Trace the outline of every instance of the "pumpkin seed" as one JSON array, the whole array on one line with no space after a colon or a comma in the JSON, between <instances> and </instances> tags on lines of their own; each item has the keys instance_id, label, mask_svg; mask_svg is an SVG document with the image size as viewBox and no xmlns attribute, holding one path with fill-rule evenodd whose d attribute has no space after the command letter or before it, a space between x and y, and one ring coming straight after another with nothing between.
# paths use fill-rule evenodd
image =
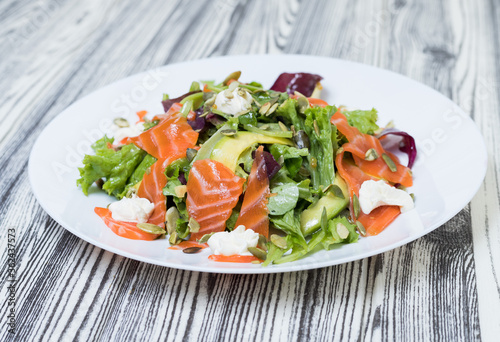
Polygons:
<instances>
[{"instance_id":1,"label":"pumpkin seed","mask_svg":"<svg viewBox=\"0 0 500 342\"><path fill-rule=\"evenodd\" d=\"M261 264L261 261L259 260L254 260L250 262L253 264Z\"/></svg>"},{"instance_id":2,"label":"pumpkin seed","mask_svg":"<svg viewBox=\"0 0 500 342\"><path fill-rule=\"evenodd\" d=\"M203 249L201 247L193 246L194 247L190 247L183 249L183 252L187 254L194 254L199 252Z\"/></svg>"},{"instance_id":3,"label":"pumpkin seed","mask_svg":"<svg viewBox=\"0 0 500 342\"><path fill-rule=\"evenodd\" d=\"M165 222L168 234L172 234L174 232L177 226L177 221L180 217L178 209L174 206L172 206L166 211L165 218Z\"/></svg>"},{"instance_id":4,"label":"pumpkin seed","mask_svg":"<svg viewBox=\"0 0 500 342\"><path fill-rule=\"evenodd\" d=\"M342 190L341 189L338 185L332 184L330 190L335 196L336 197L343 199L345 198L345 197Z\"/></svg>"},{"instance_id":5,"label":"pumpkin seed","mask_svg":"<svg viewBox=\"0 0 500 342\"><path fill-rule=\"evenodd\" d=\"M203 102L204 100L206 105L207 103L207 102L213 99L213 101L215 101L216 95L215 96L214 92L203 92Z\"/></svg>"},{"instance_id":6,"label":"pumpkin seed","mask_svg":"<svg viewBox=\"0 0 500 342\"><path fill-rule=\"evenodd\" d=\"M346 239L349 235L349 231L345 225L341 223L338 223L336 227L337 233L338 233L340 238L342 239Z\"/></svg>"},{"instance_id":7,"label":"pumpkin seed","mask_svg":"<svg viewBox=\"0 0 500 342\"><path fill-rule=\"evenodd\" d=\"M395 172L397 171L397 167L393 160L386 154L384 153L383 152L382 157L384 161L387 165L391 171L391 172Z\"/></svg>"},{"instance_id":8,"label":"pumpkin seed","mask_svg":"<svg viewBox=\"0 0 500 342\"><path fill-rule=\"evenodd\" d=\"M271 242L281 249L287 249L287 244L286 239L276 234L272 234L270 238Z\"/></svg>"},{"instance_id":9,"label":"pumpkin seed","mask_svg":"<svg viewBox=\"0 0 500 342\"><path fill-rule=\"evenodd\" d=\"M261 234L259 234L259 238L258 240L257 247L265 251L267 251L267 240L265 236Z\"/></svg>"},{"instance_id":10,"label":"pumpkin seed","mask_svg":"<svg viewBox=\"0 0 500 342\"><path fill-rule=\"evenodd\" d=\"M339 147L341 148L337 149L336 154L337 155L343 153L344 151L343 147Z\"/></svg>"},{"instance_id":11,"label":"pumpkin seed","mask_svg":"<svg viewBox=\"0 0 500 342\"><path fill-rule=\"evenodd\" d=\"M126 119L122 118L115 118L113 121L113 123L117 126L121 128L129 127L130 125L128 121Z\"/></svg>"},{"instance_id":12,"label":"pumpkin seed","mask_svg":"<svg viewBox=\"0 0 500 342\"><path fill-rule=\"evenodd\" d=\"M354 216L356 218L359 216L360 212L360 206L359 199L356 194L353 194L352 202L353 206Z\"/></svg>"},{"instance_id":13,"label":"pumpkin seed","mask_svg":"<svg viewBox=\"0 0 500 342\"><path fill-rule=\"evenodd\" d=\"M267 253L259 248L255 247L248 247L248 251L254 256L261 260L266 260L267 256Z\"/></svg>"},{"instance_id":14,"label":"pumpkin seed","mask_svg":"<svg viewBox=\"0 0 500 342\"><path fill-rule=\"evenodd\" d=\"M414 193L411 193L409 194L413 201L414 203L415 201L415 197Z\"/></svg>"},{"instance_id":15,"label":"pumpkin seed","mask_svg":"<svg viewBox=\"0 0 500 342\"><path fill-rule=\"evenodd\" d=\"M199 232L200 228L200 224L193 218L192 217L189 219L188 226L191 233L195 233Z\"/></svg>"},{"instance_id":16,"label":"pumpkin seed","mask_svg":"<svg viewBox=\"0 0 500 342\"><path fill-rule=\"evenodd\" d=\"M308 135L303 130L299 130L295 135L294 133L294 140L297 146L297 148L301 149L304 148L309 148L310 146L310 141Z\"/></svg>"},{"instance_id":17,"label":"pumpkin seed","mask_svg":"<svg viewBox=\"0 0 500 342\"><path fill-rule=\"evenodd\" d=\"M359 235L365 236L367 235L366 230L362 223L358 221L356 221L357 228L359 233L361 234Z\"/></svg>"},{"instance_id":18,"label":"pumpkin seed","mask_svg":"<svg viewBox=\"0 0 500 342\"><path fill-rule=\"evenodd\" d=\"M239 84L239 82L235 81L233 82L232 83L228 85L228 90L232 92L236 89L238 88Z\"/></svg>"},{"instance_id":19,"label":"pumpkin seed","mask_svg":"<svg viewBox=\"0 0 500 342\"><path fill-rule=\"evenodd\" d=\"M186 153L186 157L190 163L193 159L194 159L197 153L197 149L187 148Z\"/></svg>"},{"instance_id":20,"label":"pumpkin seed","mask_svg":"<svg viewBox=\"0 0 500 342\"><path fill-rule=\"evenodd\" d=\"M139 223L135 226L143 231L148 233L155 234L165 234L166 232L164 229L156 225L148 223Z\"/></svg>"},{"instance_id":21,"label":"pumpkin seed","mask_svg":"<svg viewBox=\"0 0 500 342\"><path fill-rule=\"evenodd\" d=\"M224 89L224 96L229 99L235 98L234 97L234 96L231 90L230 89L226 89L225 91Z\"/></svg>"},{"instance_id":22,"label":"pumpkin seed","mask_svg":"<svg viewBox=\"0 0 500 342\"><path fill-rule=\"evenodd\" d=\"M367 161L371 161L376 160L379 156L377 152L374 148L369 148L371 149L368 149L365 155L365 160Z\"/></svg>"},{"instance_id":23,"label":"pumpkin seed","mask_svg":"<svg viewBox=\"0 0 500 342\"><path fill-rule=\"evenodd\" d=\"M236 71L231 73L225 78L225 80L223 82L224 85L228 85L226 84L231 80L238 80L241 75L241 71Z\"/></svg>"},{"instance_id":24,"label":"pumpkin seed","mask_svg":"<svg viewBox=\"0 0 500 342\"><path fill-rule=\"evenodd\" d=\"M177 232L175 231L174 231L170 234L169 238L169 242L171 245L175 245L179 244L182 240L178 238Z\"/></svg>"},{"instance_id":25,"label":"pumpkin seed","mask_svg":"<svg viewBox=\"0 0 500 342\"><path fill-rule=\"evenodd\" d=\"M300 113L304 113L307 108L308 110L309 106L309 102L306 97L302 96L298 98L297 101L298 108Z\"/></svg>"},{"instance_id":26,"label":"pumpkin seed","mask_svg":"<svg viewBox=\"0 0 500 342\"><path fill-rule=\"evenodd\" d=\"M269 110L271 106L271 103L270 102L266 102L264 105L263 104L259 110L259 113L263 115L267 115L266 114Z\"/></svg>"},{"instance_id":27,"label":"pumpkin seed","mask_svg":"<svg viewBox=\"0 0 500 342\"><path fill-rule=\"evenodd\" d=\"M211 233L203 235L201 239L198 240L199 243L207 243L210 238L214 233L214 232Z\"/></svg>"},{"instance_id":28,"label":"pumpkin seed","mask_svg":"<svg viewBox=\"0 0 500 342\"><path fill-rule=\"evenodd\" d=\"M254 104L255 103L258 108L261 108L262 106L254 97L253 100Z\"/></svg>"},{"instance_id":29,"label":"pumpkin seed","mask_svg":"<svg viewBox=\"0 0 500 342\"><path fill-rule=\"evenodd\" d=\"M221 133L226 136L233 136L238 132L234 129L224 129L226 130L221 130Z\"/></svg>"},{"instance_id":30,"label":"pumpkin seed","mask_svg":"<svg viewBox=\"0 0 500 342\"><path fill-rule=\"evenodd\" d=\"M285 124L283 122L279 121L278 122L279 126L281 129L281 130L286 132L289 131Z\"/></svg>"}]
</instances>

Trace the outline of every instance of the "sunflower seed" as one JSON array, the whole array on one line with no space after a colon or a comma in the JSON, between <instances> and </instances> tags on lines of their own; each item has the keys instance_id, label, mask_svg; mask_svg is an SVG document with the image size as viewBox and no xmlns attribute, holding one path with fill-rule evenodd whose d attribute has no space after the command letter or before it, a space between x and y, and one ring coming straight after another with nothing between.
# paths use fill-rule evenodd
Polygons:
<instances>
[{"instance_id":1,"label":"sunflower seed","mask_svg":"<svg viewBox=\"0 0 500 342\"><path fill-rule=\"evenodd\" d=\"M187 254L194 254L199 252L203 249L201 247L193 246L194 247L190 247L183 249L183 252Z\"/></svg>"},{"instance_id":2,"label":"sunflower seed","mask_svg":"<svg viewBox=\"0 0 500 342\"><path fill-rule=\"evenodd\" d=\"M193 218L192 217L189 219L188 226L191 233L195 233L199 232L200 228L200 224Z\"/></svg>"},{"instance_id":3,"label":"sunflower seed","mask_svg":"<svg viewBox=\"0 0 500 342\"><path fill-rule=\"evenodd\" d=\"M263 115L267 115L266 114L269 110L271 106L271 103L270 102L266 102L259 110L259 113Z\"/></svg>"},{"instance_id":4,"label":"sunflower seed","mask_svg":"<svg viewBox=\"0 0 500 342\"><path fill-rule=\"evenodd\" d=\"M340 238L342 239L346 239L349 235L349 231L345 225L341 223L338 223L336 227L337 233L338 233Z\"/></svg>"},{"instance_id":5,"label":"sunflower seed","mask_svg":"<svg viewBox=\"0 0 500 342\"><path fill-rule=\"evenodd\" d=\"M186 151L186 157L190 163L193 159L194 159L198 151L196 149L188 148Z\"/></svg>"},{"instance_id":6,"label":"sunflower seed","mask_svg":"<svg viewBox=\"0 0 500 342\"><path fill-rule=\"evenodd\" d=\"M241 75L241 71L236 71L231 73L225 78L225 80L223 82L224 85L228 85L226 84L231 80L238 80Z\"/></svg>"},{"instance_id":7,"label":"sunflower seed","mask_svg":"<svg viewBox=\"0 0 500 342\"><path fill-rule=\"evenodd\" d=\"M255 247L248 247L248 251L254 256L261 260L266 260L267 254L266 252L259 248Z\"/></svg>"},{"instance_id":8,"label":"sunflower seed","mask_svg":"<svg viewBox=\"0 0 500 342\"><path fill-rule=\"evenodd\" d=\"M183 198L187 192L187 186L185 185L179 185L174 188L174 191L177 197L179 198Z\"/></svg>"},{"instance_id":9,"label":"sunflower seed","mask_svg":"<svg viewBox=\"0 0 500 342\"><path fill-rule=\"evenodd\" d=\"M279 103L276 103L272 105L268 111L267 110L266 116L270 115L275 112L279 105Z\"/></svg>"},{"instance_id":10,"label":"sunflower seed","mask_svg":"<svg viewBox=\"0 0 500 342\"><path fill-rule=\"evenodd\" d=\"M314 120L313 123L314 130L317 135L320 136L320 132L318 124L316 120Z\"/></svg>"},{"instance_id":11,"label":"sunflower seed","mask_svg":"<svg viewBox=\"0 0 500 342\"><path fill-rule=\"evenodd\" d=\"M397 172L397 167L393 160L386 154L384 153L383 152L382 157L384 161L387 165L391 171L392 172Z\"/></svg>"},{"instance_id":12,"label":"sunflower seed","mask_svg":"<svg viewBox=\"0 0 500 342\"><path fill-rule=\"evenodd\" d=\"M287 244L286 239L276 234L272 234L270 238L271 242L281 249L285 249L287 248Z\"/></svg>"},{"instance_id":13,"label":"sunflower seed","mask_svg":"<svg viewBox=\"0 0 500 342\"><path fill-rule=\"evenodd\" d=\"M367 235L366 230L362 223L358 221L356 221L357 228L359 233L361 234L359 235L365 236Z\"/></svg>"},{"instance_id":14,"label":"sunflower seed","mask_svg":"<svg viewBox=\"0 0 500 342\"><path fill-rule=\"evenodd\" d=\"M354 217L357 218L359 216L360 212L360 206L359 199L356 194L353 194L352 202L353 206Z\"/></svg>"},{"instance_id":15,"label":"sunflower seed","mask_svg":"<svg viewBox=\"0 0 500 342\"><path fill-rule=\"evenodd\" d=\"M122 118L115 118L113 121L113 123L117 126L121 128L128 127L130 126L129 122L126 119Z\"/></svg>"},{"instance_id":16,"label":"sunflower seed","mask_svg":"<svg viewBox=\"0 0 500 342\"><path fill-rule=\"evenodd\" d=\"M177 226L177 221L180 217L178 209L174 206L172 206L166 211L165 218L165 222L168 234L172 234L174 232Z\"/></svg>"},{"instance_id":17,"label":"sunflower seed","mask_svg":"<svg viewBox=\"0 0 500 342\"><path fill-rule=\"evenodd\" d=\"M224 96L229 99L235 98L234 97L234 96L231 90L230 89L226 89L225 91L224 89Z\"/></svg>"},{"instance_id":18,"label":"sunflower seed","mask_svg":"<svg viewBox=\"0 0 500 342\"><path fill-rule=\"evenodd\" d=\"M156 225L148 223L139 223L135 226L143 231L148 233L155 234L165 234L166 232L164 229Z\"/></svg>"},{"instance_id":19,"label":"sunflower seed","mask_svg":"<svg viewBox=\"0 0 500 342\"><path fill-rule=\"evenodd\" d=\"M379 156L377 152L374 148L369 148L365 154L365 160L367 161L371 161L376 160Z\"/></svg>"},{"instance_id":20,"label":"sunflower seed","mask_svg":"<svg viewBox=\"0 0 500 342\"><path fill-rule=\"evenodd\" d=\"M234 136L237 132L236 130L232 129L224 129L226 130L221 130L221 133L226 136Z\"/></svg>"},{"instance_id":21,"label":"sunflower seed","mask_svg":"<svg viewBox=\"0 0 500 342\"><path fill-rule=\"evenodd\" d=\"M201 239L197 241L199 242L198 243L202 244L203 243L207 243L210 238L214 233L214 232L211 233L203 235Z\"/></svg>"}]
</instances>

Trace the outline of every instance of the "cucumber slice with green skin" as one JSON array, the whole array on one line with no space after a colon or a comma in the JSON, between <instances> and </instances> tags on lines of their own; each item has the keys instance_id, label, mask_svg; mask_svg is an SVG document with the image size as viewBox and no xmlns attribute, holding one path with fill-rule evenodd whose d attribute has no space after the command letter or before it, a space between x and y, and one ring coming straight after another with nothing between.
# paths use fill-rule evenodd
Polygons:
<instances>
[{"instance_id":1,"label":"cucumber slice with green skin","mask_svg":"<svg viewBox=\"0 0 500 342\"><path fill-rule=\"evenodd\" d=\"M303 211L300 218L301 229L305 237L306 236L312 234L320 227L323 208L327 209L326 210L328 220L336 216L349 205L349 195L347 185L343 179L338 175L337 173L333 184L338 186L342 191L344 198L337 197L331 192L329 192L316 202Z\"/></svg>"},{"instance_id":2,"label":"cucumber slice with green skin","mask_svg":"<svg viewBox=\"0 0 500 342\"><path fill-rule=\"evenodd\" d=\"M267 136L257 133L247 132L243 131L239 132L232 136L225 136L218 141L211 152L210 159L220 162L230 169L234 172L236 169L239 157L244 150L256 143L261 144L274 144L293 145L292 140L284 138Z\"/></svg>"}]
</instances>

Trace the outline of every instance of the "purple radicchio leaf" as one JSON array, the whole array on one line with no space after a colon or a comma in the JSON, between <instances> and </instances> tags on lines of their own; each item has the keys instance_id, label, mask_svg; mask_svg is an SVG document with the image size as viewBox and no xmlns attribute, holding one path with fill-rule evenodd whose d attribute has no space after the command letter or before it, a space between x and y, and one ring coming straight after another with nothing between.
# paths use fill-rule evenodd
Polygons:
<instances>
[{"instance_id":1,"label":"purple radicchio leaf","mask_svg":"<svg viewBox=\"0 0 500 342\"><path fill-rule=\"evenodd\" d=\"M408 168L412 168L417 155L416 143L413 137L407 133L393 128L388 128L390 129L386 129L376 137L380 139L385 136L391 135L395 135L401 137L402 139L399 145L399 150L407 154L408 156ZM380 140L383 144L384 139Z\"/></svg>"},{"instance_id":2,"label":"purple radicchio leaf","mask_svg":"<svg viewBox=\"0 0 500 342\"><path fill-rule=\"evenodd\" d=\"M180 172L178 178L178 179L181 183L182 185L186 185L187 183L184 173L185 172Z\"/></svg>"},{"instance_id":3,"label":"purple radicchio leaf","mask_svg":"<svg viewBox=\"0 0 500 342\"><path fill-rule=\"evenodd\" d=\"M324 79L320 76L315 74L305 73L282 73L277 79L273 85L270 89L276 91L282 92L286 92L293 95L295 91L297 91L307 97L311 96L317 83Z\"/></svg>"},{"instance_id":4,"label":"purple radicchio leaf","mask_svg":"<svg viewBox=\"0 0 500 342\"><path fill-rule=\"evenodd\" d=\"M196 90L198 91L194 91L186 93L178 97L173 99L169 99L165 101L162 101L162 102L165 112L166 113L174 103L178 103L188 96L202 91L200 90Z\"/></svg>"},{"instance_id":5,"label":"purple radicchio leaf","mask_svg":"<svg viewBox=\"0 0 500 342\"><path fill-rule=\"evenodd\" d=\"M201 107L196 110L195 111L196 116L194 120L189 120L187 121L188 123L192 128L194 130L197 132L201 132L205 130L206 126L206 122L205 118L201 116L203 112L203 107Z\"/></svg>"},{"instance_id":6,"label":"purple radicchio leaf","mask_svg":"<svg viewBox=\"0 0 500 342\"><path fill-rule=\"evenodd\" d=\"M212 125L217 127L218 126L222 124L226 121L222 116L209 112L209 113L206 117L206 121L207 121L212 124Z\"/></svg>"},{"instance_id":7,"label":"purple radicchio leaf","mask_svg":"<svg viewBox=\"0 0 500 342\"><path fill-rule=\"evenodd\" d=\"M271 153L267 152L268 151L263 151L263 155L266 167L267 175L269 180L271 180L281 168L281 166L274 158ZM255 158L255 151L253 151L252 154L252 158L256 159Z\"/></svg>"}]
</instances>

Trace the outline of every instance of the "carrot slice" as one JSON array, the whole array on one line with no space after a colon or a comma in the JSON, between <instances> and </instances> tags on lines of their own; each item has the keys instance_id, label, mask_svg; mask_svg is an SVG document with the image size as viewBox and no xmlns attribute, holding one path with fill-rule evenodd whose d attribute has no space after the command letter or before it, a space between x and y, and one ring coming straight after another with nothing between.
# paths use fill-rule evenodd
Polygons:
<instances>
[{"instance_id":1,"label":"carrot slice","mask_svg":"<svg viewBox=\"0 0 500 342\"><path fill-rule=\"evenodd\" d=\"M132 137L127 140L158 159L167 159L171 162L176 159L184 157L186 152L187 148L191 148L196 144L198 137L198 133L194 131L179 111L181 104L174 104L166 114L156 116L160 121L157 125L136 137Z\"/></svg>"},{"instance_id":2,"label":"carrot slice","mask_svg":"<svg viewBox=\"0 0 500 342\"><path fill-rule=\"evenodd\" d=\"M267 205L270 194L269 185L269 180L267 174L266 166L263 154L263 146L259 146L255 153L255 157L248 180L248 186L245 193L239 217L236 222L235 226L244 225L246 229L251 229L258 233L264 235L267 239L269 236L269 222Z\"/></svg>"},{"instance_id":3,"label":"carrot slice","mask_svg":"<svg viewBox=\"0 0 500 342\"><path fill-rule=\"evenodd\" d=\"M373 176L384 179L393 183L398 183L408 187L412 186L413 182L411 171L408 167L400 164L398 159L393 155L385 151L380 142L377 138L368 134L363 134L356 128L349 125L346 116L339 111L337 111L332 118L331 122L336 125L337 129L350 141L342 146L344 150L352 153L355 162L358 167L366 173ZM396 171L392 172L381 156L385 153L394 161L396 167ZM371 161L365 160L366 152L370 149L374 149L380 157Z\"/></svg>"},{"instance_id":4,"label":"carrot slice","mask_svg":"<svg viewBox=\"0 0 500 342\"><path fill-rule=\"evenodd\" d=\"M200 227L199 232L191 234L191 240L197 240L207 233L224 231L226 226L226 220L230 217L232 210L236 205L242 192L243 184L245 180L235 175L234 172L221 163L208 159L205 159L194 162L189 174L187 185L187 197L186 204L189 215L199 223Z\"/></svg>"},{"instance_id":5,"label":"carrot slice","mask_svg":"<svg viewBox=\"0 0 500 342\"><path fill-rule=\"evenodd\" d=\"M328 106L328 103L325 101L321 99L317 98L308 98L308 101L311 107L317 106L324 107Z\"/></svg>"},{"instance_id":6,"label":"carrot slice","mask_svg":"<svg viewBox=\"0 0 500 342\"><path fill-rule=\"evenodd\" d=\"M136 123L144 122L144 118L147 114L148 112L144 110L142 111L136 112L137 115L139 119Z\"/></svg>"},{"instance_id":7,"label":"carrot slice","mask_svg":"<svg viewBox=\"0 0 500 342\"><path fill-rule=\"evenodd\" d=\"M207 248L208 246L206 243L202 244L199 243L194 241L183 241L178 244L170 247L167 249L176 250L183 250L187 248L194 247L198 247L202 249Z\"/></svg>"},{"instance_id":8,"label":"carrot slice","mask_svg":"<svg viewBox=\"0 0 500 342\"><path fill-rule=\"evenodd\" d=\"M215 255L213 254L208 257L209 261L210 260L218 262L225 262L246 263L250 263L253 261L262 261L256 257L252 255L251 256L245 255L233 255L229 256L221 255Z\"/></svg>"},{"instance_id":9,"label":"carrot slice","mask_svg":"<svg viewBox=\"0 0 500 342\"><path fill-rule=\"evenodd\" d=\"M138 240L146 240L150 241L155 239L162 234L153 234L145 232L138 228L136 223L132 222L117 221L112 218L112 214L110 210L106 208L96 207L94 210L95 212L114 233L122 237Z\"/></svg>"}]
</instances>

